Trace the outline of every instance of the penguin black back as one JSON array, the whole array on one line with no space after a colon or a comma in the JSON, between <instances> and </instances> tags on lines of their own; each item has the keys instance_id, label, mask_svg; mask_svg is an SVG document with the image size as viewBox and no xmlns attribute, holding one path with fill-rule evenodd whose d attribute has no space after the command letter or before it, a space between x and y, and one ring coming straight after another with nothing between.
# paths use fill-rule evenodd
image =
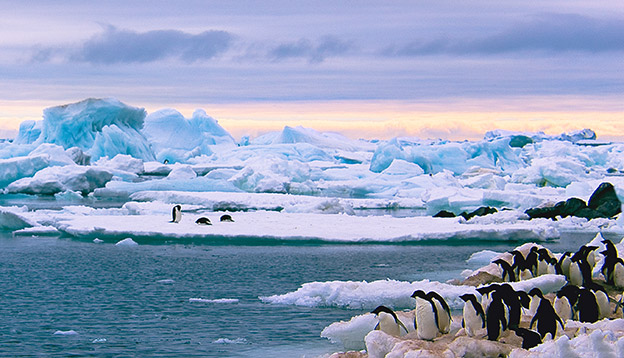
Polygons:
<instances>
[{"instance_id":1,"label":"penguin black back","mask_svg":"<svg viewBox=\"0 0 624 358\"><path fill-rule=\"evenodd\" d=\"M593 323L597 321L599 317L599 310L596 298L594 293L590 289L586 288L580 288L579 291L578 299L575 306L578 313L578 317L580 322L586 322Z\"/></svg>"},{"instance_id":2,"label":"penguin black back","mask_svg":"<svg viewBox=\"0 0 624 358\"><path fill-rule=\"evenodd\" d=\"M554 338L557 330L557 323L560 323L563 328L564 324L560 317L558 316L549 300L544 298L542 298L537 309L536 313L532 319L529 327L532 328L534 323L537 321L537 330L541 335L543 339L547 333L550 333L552 338Z\"/></svg>"},{"instance_id":3,"label":"penguin black back","mask_svg":"<svg viewBox=\"0 0 624 358\"><path fill-rule=\"evenodd\" d=\"M477 300L475 295L473 294L464 294L458 297L466 302L470 302L472 306L477 313L482 319L485 325L485 311L484 313L483 308L481 305Z\"/></svg>"},{"instance_id":4,"label":"penguin black back","mask_svg":"<svg viewBox=\"0 0 624 358\"><path fill-rule=\"evenodd\" d=\"M212 225L211 221L208 218L204 217L199 217L195 222L196 224L201 225Z\"/></svg>"},{"instance_id":5,"label":"penguin black back","mask_svg":"<svg viewBox=\"0 0 624 358\"><path fill-rule=\"evenodd\" d=\"M507 321L505 317L505 312L506 310L499 292L495 290L492 294L492 301L489 306L486 313L486 324L488 340L495 341L497 340L503 330L507 329Z\"/></svg>"},{"instance_id":6,"label":"penguin black back","mask_svg":"<svg viewBox=\"0 0 624 358\"><path fill-rule=\"evenodd\" d=\"M221 216L220 219L221 222L234 222L233 218L229 214L225 214Z\"/></svg>"},{"instance_id":7,"label":"penguin black back","mask_svg":"<svg viewBox=\"0 0 624 358\"><path fill-rule=\"evenodd\" d=\"M542 343L541 335L537 332L528 329L517 327L519 328L514 329L515 334L523 339L522 348L527 350L536 346Z\"/></svg>"}]
</instances>

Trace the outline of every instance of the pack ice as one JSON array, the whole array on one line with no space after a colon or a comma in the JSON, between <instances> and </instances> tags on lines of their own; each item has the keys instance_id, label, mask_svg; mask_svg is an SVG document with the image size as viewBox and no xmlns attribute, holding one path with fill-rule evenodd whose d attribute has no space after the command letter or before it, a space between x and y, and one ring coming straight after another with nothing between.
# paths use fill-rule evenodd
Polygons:
<instances>
[{"instance_id":1,"label":"pack ice","mask_svg":"<svg viewBox=\"0 0 624 358\"><path fill-rule=\"evenodd\" d=\"M617 214L590 219L573 215L530 219L525 210L549 207L576 197L586 203L601 183L612 183L616 198L622 199L624 160L622 143L599 142L589 129L553 136L542 133L488 132L481 141L453 141L398 137L388 140L352 140L335 133L321 133L308 128L286 126L283 130L237 141L203 110L196 110L189 119L174 109L163 109L149 114L142 108L130 106L115 99L92 99L45 109L41 121L24 121L15 140L0 145L0 181L3 203L0 227L11 230L17 220L27 233L55 231L59 234L117 241L127 238L179 238L236 242L262 240L316 240L332 242L454 240L480 239L545 241L558 239L562 232L624 232ZM54 210L10 206L11 202L28 204L28 197L54 198L63 205ZM172 206L181 205L182 220L172 224ZM200 217L210 218L212 225L200 226L194 222ZM232 213L234 222L218 221L225 211ZM113 208L97 209L99 202L120 203ZM453 217L431 217L443 211Z\"/></svg>"}]
</instances>

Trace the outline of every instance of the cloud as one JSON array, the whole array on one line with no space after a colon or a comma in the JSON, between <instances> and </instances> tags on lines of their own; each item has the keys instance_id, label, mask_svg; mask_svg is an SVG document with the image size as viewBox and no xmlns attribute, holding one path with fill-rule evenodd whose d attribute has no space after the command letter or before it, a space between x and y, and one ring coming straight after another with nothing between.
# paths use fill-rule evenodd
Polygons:
<instances>
[{"instance_id":1,"label":"cloud","mask_svg":"<svg viewBox=\"0 0 624 358\"><path fill-rule=\"evenodd\" d=\"M303 38L295 42L285 43L277 46L270 51L269 57L275 60L280 60L292 58L301 58L306 59L311 63L318 63L322 62L328 57L343 55L353 48L352 44L348 41L344 41L332 36L325 36L315 43L306 38Z\"/></svg>"},{"instance_id":2,"label":"cloud","mask_svg":"<svg viewBox=\"0 0 624 358\"><path fill-rule=\"evenodd\" d=\"M122 30L110 25L105 27L103 32L92 37L80 44L76 48L66 49L67 57L73 61L100 64L135 63L144 63L156 61L168 58L177 58L187 62L207 60L220 55L230 47L234 36L228 32L212 30L196 34L191 34L176 30L157 30L145 32L137 32L129 30ZM37 62L44 62L50 59L52 53L62 51L58 49L42 48L36 51L31 60Z\"/></svg>"},{"instance_id":3,"label":"cloud","mask_svg":"<svg viewBox=\"0 0 624 358\"><path fill-rule=\"evenodd\" d=\"M468 55L475 54L479 55L500 54L524 51L535 51L555 53L574 51L578 52L597 53L619 51L624 51L624 19L597 19L575 14L542 14L526 22L516 24L499 33L475 39L454 39L446 37L437 38L432 40L416 40L401 46L390 46L383 51L386 55L397 56L411 56L444 54L461 55Z\"/></svg>"}]
</instances>

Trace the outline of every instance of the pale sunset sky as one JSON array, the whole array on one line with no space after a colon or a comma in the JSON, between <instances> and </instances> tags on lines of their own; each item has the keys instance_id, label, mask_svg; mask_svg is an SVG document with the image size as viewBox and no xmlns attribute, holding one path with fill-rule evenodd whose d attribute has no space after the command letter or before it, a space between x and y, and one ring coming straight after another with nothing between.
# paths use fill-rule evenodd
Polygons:
<instances>
[{"instance_id":1,"label":"pale sunset sky","mask_svg":"<svg viewBox=\"0 0 624 358\"><path fill-rule=\"evenodd\" d=\"M596 131L599 139L624 140L624 1L616 1L360 1L212 1L128 0L0 1L0 136L11 137L24 119L41 120L43 109L92 97L114 97L129 105L143 107L149 112L170 106L189 117L195 108L203 108L236 138L298 125L322 131L339 132L353 138L385 139L397 136L454 139L480 139L487 130L544 131L550 135L587 127Z\"/></svg>"}]
</instances>

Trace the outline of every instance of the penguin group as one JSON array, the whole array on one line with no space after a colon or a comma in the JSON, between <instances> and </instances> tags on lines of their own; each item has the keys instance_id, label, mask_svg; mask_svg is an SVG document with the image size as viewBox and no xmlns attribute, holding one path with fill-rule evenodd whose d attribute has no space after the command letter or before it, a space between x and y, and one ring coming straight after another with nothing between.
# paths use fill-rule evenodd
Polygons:
<instances>
[{"instance_id":1,"label":"penguin group","mask_svg":"<svg viewBox=\"0 0 624 358\"><path fill-rule=\"evenodd\" d=\"M172 210L172 218L171 223L178 223L181 221L182 215L181 209L181 205L175 205ZM200 217L194 222L198 225L206 225L204 226L213 225L209 218L205 217ZM230 214L225 214L220 217L220 222L235 222Z\"/></svg>"},{"instance_id":2,"label":"penguin group","mask_svg":"<svg viewBox=\"0 0 624 358\"><path fill-rule=\"evenodd\" d=\"M431 341L435 339L439 334L444 334L449 333L452 319L450 308L444 298L435 291L425 292L421 290L415 290L411 296L415 301L415 307L413 311L413 326L419 339ZM409 333L404 323L400 320L395 312L385 306L379 306L371 312L377 317L378 322L375 328L393 336L400 336L402 332Z\"/></svg>"}]
</instances>

